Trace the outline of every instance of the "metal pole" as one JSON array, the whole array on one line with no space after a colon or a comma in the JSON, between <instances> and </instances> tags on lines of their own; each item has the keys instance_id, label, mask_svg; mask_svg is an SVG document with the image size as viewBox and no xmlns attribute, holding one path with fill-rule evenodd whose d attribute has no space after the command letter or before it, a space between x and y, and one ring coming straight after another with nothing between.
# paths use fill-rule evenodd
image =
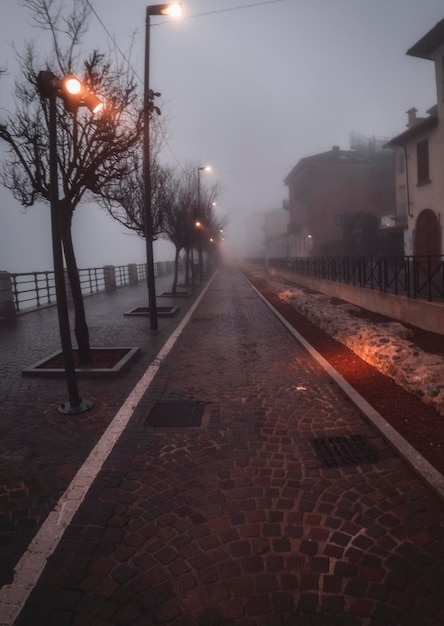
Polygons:
<instances>
[{"instance_id":1,"label":"metal pole","mask_svg":"<svg viewBox=\"0 0 444 626\"><path fill-rule=\"evenodd\" d=\"M145 226L145 233L147 264L147 279L150 319L150 326L151 330L157 330L158 326L156 296L153 245L153 225L151 207L151 179L150 156L150 138L149 134L150 110L149 66L150 60L149 56L150 48L150 21L149 6L146 10L145 64L144 85L144 133L143 137L144 141L144 204Z\"/></svg>"},{"instance_id":2,"label":"metal pole","mask_svg":"<svg viewBox=\"0 0 444 626\"><path fill-rule=\"evenodd\" d=\"M78 390L73 355L69 321L67 299L63 263L59 199L58 190L57 146L56 107L56 96L49 96L49 154L50 176L50 198L53 257L57 310L66 381L68 390L69 402L59 406L59 412L67 414L83 412L94 406L87 400L81 400Z\"/></svg>"},{"instance_id":3,"label":"metal pole","mask_svg":"<svg viewBox=\"0 0 444 626\"><path fill-rule=\"evenodd\" d=\"M199 240L198 241L198 247L199 267L199 271L201 286L203 282L202 254L201 241L200 233L198 233ZM199 166L198 171L198 216L200 213L200 173L201 169Z\"/></svg>"}]
</instances>

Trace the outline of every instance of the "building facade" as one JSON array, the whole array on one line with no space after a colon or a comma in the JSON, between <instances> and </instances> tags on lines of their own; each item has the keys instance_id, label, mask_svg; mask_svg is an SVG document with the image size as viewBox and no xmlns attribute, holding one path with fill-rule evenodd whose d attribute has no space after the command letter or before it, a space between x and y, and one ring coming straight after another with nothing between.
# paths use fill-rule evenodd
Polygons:
<instances>
[{"instance_id":1,"label":"building facade","mask_svg":"<svg viewBox=\"0 0 444 626\"><path fill-rule=\"evenodd\" d=\"M404 250L406 255L444 255L442 223L444 216L444 176L443 172L444 158L444 20L442 20L419 41L407 51L407 55L433 61L435 65L437 104L427 111L427 117L417 117L415 107L408 111L408 119L407 130L391 140L388 145L395 151L396 175L396 203L398 215L406 221L404 240Z\"/></svg>"},{"instance_id":2,"label":"building facade","mask_svg":"<svg viewBox=\"0 0 444 626\"><path fill-rule=\"evenodd\" d=\"M329 151L301 159L284 180L289 192L288 252L290 257L351 255L354 251L361 255L376 253L380 249L379 232L383 217L392 214L394 209L393 156L390 151L382 148L384 141L360 142L359 149L342 150L336 145Z\"/></svg>"}]
</instances>

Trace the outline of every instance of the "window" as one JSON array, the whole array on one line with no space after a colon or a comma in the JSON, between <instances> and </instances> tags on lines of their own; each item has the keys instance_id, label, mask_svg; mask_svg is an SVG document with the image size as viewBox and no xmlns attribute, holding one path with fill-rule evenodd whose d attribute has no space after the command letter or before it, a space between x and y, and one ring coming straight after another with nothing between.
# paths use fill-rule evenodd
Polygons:
<instances>
[{"instance_id":1,"label":"window","mask_svg":"<svg viewBox=\"0 0 444 626\"><path fill-rule=\"evenodd\" d=\"M401 186L399 187L398 188L398 215L403 216L407 215L407 195L406 186Z\"/></svg>"},{"instance_id":2,"label":"window","mask_svg":"<svg viewBox=\"0 0 444 626\"><path fill-rule=\"evenodd\" d=\"M429 158L428 141L427 139L417 143L417 183L420 184L430 182L429 173Z\"/></svg>"},{"instance_id":3,"label":"window","mask_svg":"<svg viewBox=\"0 0 444 626\"><path fill-rule=\"evenodd\" d=\"M400 174L404 173L404 156L403 154L399 154L397 158L397 173Z\"/></svg>"}]
</instances>

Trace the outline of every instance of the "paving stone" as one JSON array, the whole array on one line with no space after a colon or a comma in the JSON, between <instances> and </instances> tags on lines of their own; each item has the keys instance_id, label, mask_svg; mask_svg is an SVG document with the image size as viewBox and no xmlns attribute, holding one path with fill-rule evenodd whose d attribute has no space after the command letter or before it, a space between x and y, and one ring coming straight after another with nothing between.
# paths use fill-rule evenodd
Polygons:
<instances>
[{"instance_id":1,"label":"paving stone","mask_svg":"<svg viewBox=\"0 0 444 626\"><path fill-rule=\"evenodd\" d=\"M237 271L226 267L220 271L161 367L48 563L22 615L19 626L47 626L62 617L66 626L113 626L117 624L185 626L220 624L227 626L377 626L390 624L432 626L444 623L442 575L444 571L444 511L443 504L387 445L305 350L288 333ZM0 546L0 558L11 570L36 529L41 524L177 323L165 322L155 336L148 331L147 320L122 318L124 308L145 293L137 288L109 298L89 299L92 318L108 329L104 336L142 345L143 354L127 375L112 382L82 382L82 389L94 398L95 408L77 419L60 420L56 414L57 398L66 396L62 380L50 385L22 381L18 370L7 379L10 385L0 434L19 419L23 429L5 432L5 443L12 455L0 469L0 503L6 503L6 516L0 513L0 530L13 543ZM382 454L378 464L328 470L319 468L310 440L331 433L364 433ZM200 427L150 429L143 423L155 401L206 401L202 423ZM41 311L29 327L50 326L56 318ZM55 343L57 334L49 328L41 333ZM39 387L42 391L34 407L31 394ZM21 401L13 408L11 397L15 394ZM48 350L48 346L38 340L38 350Z\"/></svg>"}]
</instances>

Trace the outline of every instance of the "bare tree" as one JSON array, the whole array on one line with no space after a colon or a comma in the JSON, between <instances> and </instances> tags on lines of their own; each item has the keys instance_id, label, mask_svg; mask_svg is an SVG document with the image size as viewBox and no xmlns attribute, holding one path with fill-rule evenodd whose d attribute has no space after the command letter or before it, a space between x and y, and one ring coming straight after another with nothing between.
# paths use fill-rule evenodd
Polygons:
<instances>
[{"instance_id":1,"label":"bare tree","mask_svg":"<svg viewBox=\"0 0 444 626\"><path fill-rule=\"evenodd\" d=\"M98 200L103 207L114 219L127 228L135 232L142 238L146 237L145 210L144 163L142 146L138 145L128 156L129 172L123 179L110 179L100 190ZM152 134L150 141L150 166L152 237L153 241L157 239L162 231L163 215L169 203L171 190L169 185L172 175L172 170L160 164L158 157L163 141L163 136L158 125L151 124Z\"/></svg>"},{"instance_id":2,"label":"bare tree","mask_svg":"<svg viewBox=\"0 0 444 626\"><path fill-rule=\"evenodd\" d=\"M185 282L188 286L190 278L190 266L192 258L192 252L197 246L199 253L206 248L206 239L210 237L209 233L219 229L223 227L223 223L216 218L213 206L217 198L222 192L221 186L217 183L208 188L204 187L198 194L198 165L194 163L188 163L182 171L169 182L170 190L169 196L170 202L165 206L162 221L162 237L172 242L175 247L175 272L172 290L175 294L177 286L178 266L180 251L184 249L186 258L185 265L186 272Z\"/></svg>"},{"instance_id":3,"label":"bare tree","mask_svg":"<svg viewBox=\"0 0 444 626\"><path fill-rule=\"evenodd\" d=\"M113 180L126 180L135 164L128 156L138 150L143 132L143 108L138 97L135 81L130 71L122 67L112 67L105 56L95 51L82 63L79 58L79 45L87 27L90 3L86 0L71 0L71 11L65 15L65 5L59 0L24 0L35 22L40 28L48 32L51 45L51 55L43 62L38 61L38 55L32 45L28 45L19 57L24 80L16 85L17 109L0 128L0 137L9 143L9 152L2 171L2 182L25 207L31 206L38 200L49 201L49 157L48 124L49 120L48 101L40 97L37 90L37 77L40 70L47 69L59 76L77 75L89 91L99 94L105 103L105 113L96 118L84 109L73 108L67 112L59 99L57 102L58 111L57 120L58 164L61 191L60 206L63 248L75 309L75 332L78 345L80 362L85 363L91 360L89 337L72 239L71 226L74 211L80 202L96 196Z\"/></svg>"}]
</instances>

